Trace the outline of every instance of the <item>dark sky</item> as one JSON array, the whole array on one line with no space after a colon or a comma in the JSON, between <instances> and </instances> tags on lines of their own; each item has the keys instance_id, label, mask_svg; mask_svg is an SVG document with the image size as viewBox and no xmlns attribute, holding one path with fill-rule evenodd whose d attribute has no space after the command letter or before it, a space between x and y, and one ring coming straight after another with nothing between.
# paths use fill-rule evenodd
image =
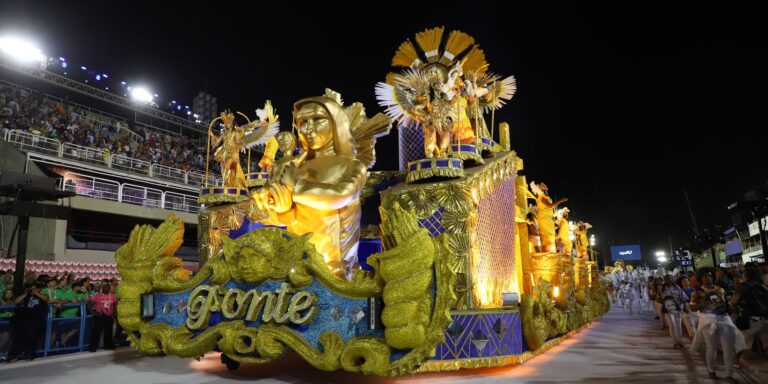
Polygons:
<instances>
[{"instance_id":1,"label":"dark sky","mask_svg":"<svg viewBox=\"0 0 768 384\"><path fill-rule=\"evenodd\" d=\"M519 7L515 2L486 3L475 1L454 4L430 2L423 6L385 2L358 3L329 6L326 1L297 6L297 2L207 2L162 9L159 2L46 2L0 1L0 32L19 31L35 37L50 56L65 56L74 65L86 65L136 83L149 84L160 96L190 102L196 92L205 88L219 98L219 106L252 112L269 97L286 117L294 100L321 93L326 86L341 92L346 101L363 101L371 115L377 111L373 85L384 78L396 46L419 30L440 25L472 34L485 51L493 73L516 75L519 91L509 105L497 113L496 120L510 122L513 147L524 159L528 178L547 182L553 195L569 197L573 218L592 222L600 246L641 242L646 254L658 248L667 248L670 235L675 249L690 241L691 222L682 190L686 187L700 227L729 221L726 206L754 186L767 181L762 149L766 140L768 71L766 23L756 9L708 7L693 3L672 10L668 4L613 8L544 2L540 8ZM397 169L394 133L379 143L377 169Z\"/></svg>"}]
</instances>

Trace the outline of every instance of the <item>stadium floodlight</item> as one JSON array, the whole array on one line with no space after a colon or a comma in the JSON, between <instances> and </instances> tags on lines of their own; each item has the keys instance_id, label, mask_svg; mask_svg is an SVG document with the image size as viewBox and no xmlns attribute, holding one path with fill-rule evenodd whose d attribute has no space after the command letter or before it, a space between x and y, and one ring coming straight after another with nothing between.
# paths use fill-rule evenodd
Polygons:
<instances>
[{"instance_id":1,"label":"stadium floodlight","mask_svg":"<svg viewBox=\"0 0 768 384\"><path fill-rule=\"evenodd\" d=\"M38 47L33 43L23 39L12 37L0 37L0 50L9 56L19 61L29 63L42 63L46 61L46 57Z\"/></svg>"},{"instance_id":2,"label":"stadium floodlight","mask_svg":"<svg viewBox=\"0 0 768 384\"><path fill-rule=\"evenodd\" d=\"M148 103L152 102L153 98L153 94L144 87L136 87L131 89L131 98L136 101L144 103Z\"/></svg>"},{"instance_id":3,"label":"stadium floodlight","mask_svg":"<svg viewBox=\"0 0 768 384\"><path fill-rule=\"evenodd\" d=\"M591 234L590 238L589 239L590 246L594 247L596 244L596 239L594 234Z\"/></svg>"}]
</instances>

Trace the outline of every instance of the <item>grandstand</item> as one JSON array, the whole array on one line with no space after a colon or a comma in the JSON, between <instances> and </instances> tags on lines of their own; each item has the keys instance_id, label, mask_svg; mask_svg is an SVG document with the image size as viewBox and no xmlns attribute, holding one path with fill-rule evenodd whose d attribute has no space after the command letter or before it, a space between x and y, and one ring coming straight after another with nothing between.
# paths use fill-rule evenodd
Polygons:
<instances>
[{"instance_id":1,"label":"grandstand","mask_svg":"<svg viewBox=\"0 0 768 384\"><path fill-rule=\"evenodd\" d=\"M31 220L29 252L30 258L57 261L114 262L114 251L126 241L127 235L136 224L158 224L173 212L185 221L185 242L178 254L191 263L197 260L197 196L200 186L206 182L206 127L150 107L136 104L124 98L39 68L21 66L0 57L0 123L2 127L0 146L0 170L21 171L58 178L60 189L76 192L76 196L65 201L74 208L70 220ZM9 247L15 223L15 217L3 216L0 222L0 249L3 257L15 257L15 247ZM211 162L207 184L221 184L217 164ZM260 154L253 154L251 166L255 169Z\"/></svg>"}]
</instances>

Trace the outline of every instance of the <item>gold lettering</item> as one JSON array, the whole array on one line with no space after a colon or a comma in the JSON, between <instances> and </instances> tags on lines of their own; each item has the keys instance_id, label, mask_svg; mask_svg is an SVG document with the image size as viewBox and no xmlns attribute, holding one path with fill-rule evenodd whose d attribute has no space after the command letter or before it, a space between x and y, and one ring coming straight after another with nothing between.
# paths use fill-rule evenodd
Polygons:
<instances>
[{"instance_id":1,"label":"gold lettering","mask_svg":"<svg viewBox=\"0 0 768 384\"><path fill-rule=\"evenodd\" d=\"M263 292L256 290L250 290L247 294L248 297L252 297L246 314L245 321L255 321L259 316L261 310L264 305L265 299L273 293L269 292Z\"/></svg>"},{"instance_id":2,"label":"gold lettering","mask_svg":"<svg viewBox=\"0 0 768 384\"><path fill-rule=\"evenodd\" d=\"M260 316L264 323L271 322L282 324L289 322L297 324L305 324L311 321L316 315L319 310L316 306L317 296L311 292L301 291L295 293L289 283L282 283L280 287L274 291L260 291L255 289L247 291L236 288L230 289L223 293L220 286L201 285L195 288L191 293L188 301L186 325L190 330L201 330L207 328L212 313L219 312L227 319L235 319L242 318L246 321L256 321Z\"/></svg>"},{"instance_id":3,"label":"gold lettering","mask_svg":"<svg viewBox=\"0 0 768 384\"><path fill-rule=\"evenodd\" d=\"M188 316L186 322L187 327L194 330L206 328L210 318L211 313L219 310L219 297L218 287L213 288L207 285L201 285L193 290L190 296L191 298L187 307Z\"/></svg>"},{"instance_id":4,"label":"gold lettering","mask_svg":"<svg viewBox=\"0 0 768 384\"><path fill-rule=\"evenodd\" d=\"M287 283L282 283L280 287L277 291L278 294L277 299L277 303L274 309L273 314L274 321L279 324L283 324L287 322L289 317L287 313L287 310L289 302L285 297L287 293L292 293L293 291Z\"/></svg>"},{"instance_id":5,"label":"gold lettering","mask_svg":"<svg viewBox=\"0 0 768 384\"><path fill-rule=\"evenodd\" d=\"M262 317L262 321L266 323L272 321L273 319L276 298L274 292L267 292L268 294L264 308Z\"/></svg>"},{"instance_id":6,"label":"gold lettering","mask_svg":"<svg viewBox=\"0 0 768 384\"><path fill-rule=\"evenodd\" d=\"M292 323L300 325L306 324L312 320L318 312L318 308L315 305L317 301L317 296L311 292L301 291L292 297L290 303L288 310L288 317ZM308 308L309 309L302 317L299 312Z\"/></svg>"},{"instance_id":7,"label":"gold lettering","mask_svg":"<svg viewBox=\"0 0 768 384\"><path fill-rule=\"evenodd\" d=\"M227 291L221 303L221 313L227 318L232 319L242 317L247 308L247 303L243 303L247 297L246 293L240 289L235 288ZM237 308L234 308L236 304Z\"/></svg>"}]
</instances>

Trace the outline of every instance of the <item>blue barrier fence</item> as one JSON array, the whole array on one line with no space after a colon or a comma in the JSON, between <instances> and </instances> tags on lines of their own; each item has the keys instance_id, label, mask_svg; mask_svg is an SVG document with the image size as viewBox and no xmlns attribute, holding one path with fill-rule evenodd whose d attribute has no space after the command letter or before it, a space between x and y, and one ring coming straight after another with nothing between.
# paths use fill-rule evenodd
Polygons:
<instances>
[{"instance_id":1,"label":"blue barrier fence","mask_svg":"<svg viewBox=\"0 0 768 384\"><path fill-rule=\"evenodd\" d=\"M72 308L79 308L79 316L68 318L55 317L57 310L54 305L49 305L48 313L45 326L45 336L42 341L42 345L38 346L36 353L39 356L47 356L50 354L57 354L77 352L82 352L88 347L90 330L93 322L93 316L87 314L85 302L77 304L66 304L62 305L61 309ZM0 341L4 341L5 345L0 345L0 356L6 355L10 346L10 342L11 322L9 318L0 318ZM7 311L11 313L15 312L16 306L0 306L0 314ZM8 334L8 338L1 335ZM65 340L68 335L70 337Z\"/></svg>"}]
</instances>

